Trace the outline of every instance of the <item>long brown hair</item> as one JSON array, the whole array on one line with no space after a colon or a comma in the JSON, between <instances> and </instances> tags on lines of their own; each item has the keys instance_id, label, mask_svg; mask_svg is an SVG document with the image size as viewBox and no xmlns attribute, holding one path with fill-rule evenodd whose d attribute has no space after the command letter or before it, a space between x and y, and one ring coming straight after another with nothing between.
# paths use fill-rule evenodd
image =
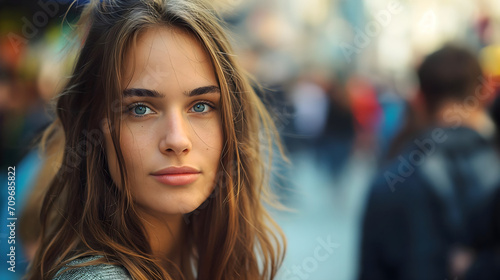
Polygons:
<instances>
[{"instance_id":1,"label":"long brown hair","mask_svg":"<svg viewBox=\"0 0 500 280\"><path fill-rule=\"evenodd\" d=\"M40 217L42 226L41 243L28 275L28 279L50 279L71 260L88 255L101 255L105 257L88 264L106 263L123 265L134 279L177 279L181 278L214 279L273 279L283 259L286 245L284 235L264 207L264 202L277 205L268 185L271 147L280 142L273 123L261 101L253 90L247 77L236 61L221 24L213 10L204 3L196 0L105 0L91 2L83 11L78 25L82 33L82 46L72 76L57 101L57 122L61 123L64 131L65 147L62 165L51 183L44 201ZM214 191L206 201L193 212L184 215L187 231L185 250L188 256L181 268L164 271L153 256L128 186L118 187L111 179L107 166L101 128L104 120L110 129L121 172L121 182L126 182L127 173L119 143L121 111L116 109L121 102L122 92L121 83L125 54L135 42L140 33L152 26L162 26L180 28L196 36L211 58L221 91L221 113L224 141L224 146Z\"/></svg>"}]
</instances>

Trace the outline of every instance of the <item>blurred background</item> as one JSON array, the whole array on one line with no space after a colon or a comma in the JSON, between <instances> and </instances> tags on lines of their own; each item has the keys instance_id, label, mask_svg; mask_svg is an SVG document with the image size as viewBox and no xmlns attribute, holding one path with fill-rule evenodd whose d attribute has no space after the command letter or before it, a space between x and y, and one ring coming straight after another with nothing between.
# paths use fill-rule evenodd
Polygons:
<instances>
[{"instance_id":1,"label":"blurred background","mask_svg":"<svg viewBox=\"0 0 500 280\"><path fill-rule=\"evenodd\" d=\"M263 85L266 92L265 98L280 130L291 165L277 164L276 191L284 204L293 210L288 212L272 212L288 238L288 251L279 279L330 279L349 280L358 278L363 215L371 183L381 173L396 136L402 131L411 108L418 105L418 86L415 71L426 55L451 42L464 46L478 56L484 71L491 75L500 75L500 7L497 0L398 0L221 0L215 3L230 31L235 51L243 65ZM43 166L34 147L36 136L50 123L52 116L47 106L63 84L71 69L73 54L68 45L68 36L73 30L72 25L86 1L79 1L70 8L70 1L38 1L0 0L0 179L5 182L8 166L16 166L16 216L19 217ZM18 219L15 274L7 270L9 257L8 228L2 225L0 244L0 279L20 279L32 252L33 233L23 228ZM0 192L1 224L7 224L7 185L2 183L5 189ZM320 258L316 255L317 248L325 248ZM491 108L492 101L485 105Z\"/></svg>"}]
</instances>

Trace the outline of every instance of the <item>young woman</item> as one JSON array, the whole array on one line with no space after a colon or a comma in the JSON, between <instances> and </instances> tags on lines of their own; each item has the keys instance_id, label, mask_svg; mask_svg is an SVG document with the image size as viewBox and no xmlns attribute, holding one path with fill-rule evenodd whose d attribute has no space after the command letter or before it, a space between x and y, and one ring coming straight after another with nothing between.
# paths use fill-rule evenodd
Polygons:
<instances>
[{"instance_id":1,"label":"young woman","mask_svg":"<svg viewBox=\"0 0 500 280\"><path fill-rule=\"evenodd\" d=\"M284 236L264 208L263 201L275 202L266 184L271 146L278 140L271 119L237 63L219 22L210 8L196 0L104 0L92 2L84 9L80 21L84 36L81 50L71 78L57 101L57 120L47 136L59 127L64 131L65 147L62 165L47 191L41 214L42 232L40 246L28 275L29 279L273 279L283 259L285 244Z\"/></svg>"}]
</instances>

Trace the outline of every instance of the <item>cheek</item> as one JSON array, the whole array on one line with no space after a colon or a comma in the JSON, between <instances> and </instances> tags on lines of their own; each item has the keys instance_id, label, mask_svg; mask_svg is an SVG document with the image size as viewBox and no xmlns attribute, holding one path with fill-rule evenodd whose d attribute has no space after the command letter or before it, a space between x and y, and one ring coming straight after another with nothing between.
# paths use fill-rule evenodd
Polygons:
<instances>
[{"instance_id":1,"label":"cheek","mask_svg":"<svg viewBox=\"0 0 500 280\"><path fill-rule=\"evenodd\" d=\"M193 145L193 155L197 162L201 163L204 170L208 172L208 180L216 180L217 173L219 169L221 153L223 146L223 134L220 120L213 119L208 121L192 120L191 124L193 128L193 133L192 137Z\"/></svg>"},{"instance_id":2,"label":"cheek","mask_svg":"<svg viewBox=\"0 0 500 280\"><path fill-rule=\"evenodd\" d=\"M200 141L200 150L201 156L204 160L206 164L210 166L208 168L211 172L211 180L215 182L218 180L217 173L220 172L220 167L221 153L223 148L224 140L223 133L220 120L209 124L205 125L202 129L200 128L203 132L198 134Z\"/></svg>"},{"instance_id":3,"label":"cheek","mask_svg":"<svg viewBox=\"0 0 500 280\"><path fill-rule=\"evenodd\" d=\"M152 156L150 151L154 146L151 139L153 139L151 135L147 135L146 133L139 133L136 130L134 134L129 128L125 127L121 132L120 144L128 176L130 181L133 182L138 179L142 179L137 176L141 174L144 167L144 160L146 160Z\"/></svg>"},{"instance_id":4,"label":"cheek","mask_svg":"<svg viewBox=\"0 0 500 280\"><path fill-rule=\"evenodd\" d=\"M212 154L217 154L217 157L220 157L220 153L222 149L223 145L223 136L222 132L221 121L217 119L217 120L206 121L208 122L203 121L197 122L193 124L193 128L197 139L200 141L199 145L205 150L210 152L210 156L213 157Z\"/></svg>"},{"instance_id":5,"label":"cheek","mask_svg":"<svg viewBox=\"0 0 500 280\"><path fill-rule=\"evenodd\" d=\"M136 176L135 172L139 171L142 166L142 156L148 157L147 156L141 147L146 147L149 145L148 140L150 137L137 138L127 127L121 129L120 145L126 169L127 170L128 180L134 180ZM105 133L105 144L107 161L110 174L114 182L119 186L121 186L120 172L117 155L116 154L110 133ZM143 143L143 145L139 145L138 143Z\"/></svg>"}]
</instances>

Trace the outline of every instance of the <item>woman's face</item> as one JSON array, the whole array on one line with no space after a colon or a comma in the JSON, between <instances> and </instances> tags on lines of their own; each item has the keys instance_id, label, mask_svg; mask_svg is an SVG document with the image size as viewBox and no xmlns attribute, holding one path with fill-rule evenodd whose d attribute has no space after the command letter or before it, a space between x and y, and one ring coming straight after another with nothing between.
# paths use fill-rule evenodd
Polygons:
<instances>
[{"instance_id":1,"label":"woman's face","mask_svg":"<svg viewBox=\"0 0 500 280\"><path fill-rule=\"evenodd\" d=\"M218 169L223 142L220 114L220 92L212 63L207 53L193 35L174 28L159 27L150 29L140 35L135 46L130 50L125 58L123 93L123 117L121 122L120 143L128 175L128 182L136 204L147 213L156 214L183 214L193 211L204 202L213 190ZM108 127L105 132L106 151L110 173L114 182L120 185L120 173Z\"/></svg>"}]
</instances>

